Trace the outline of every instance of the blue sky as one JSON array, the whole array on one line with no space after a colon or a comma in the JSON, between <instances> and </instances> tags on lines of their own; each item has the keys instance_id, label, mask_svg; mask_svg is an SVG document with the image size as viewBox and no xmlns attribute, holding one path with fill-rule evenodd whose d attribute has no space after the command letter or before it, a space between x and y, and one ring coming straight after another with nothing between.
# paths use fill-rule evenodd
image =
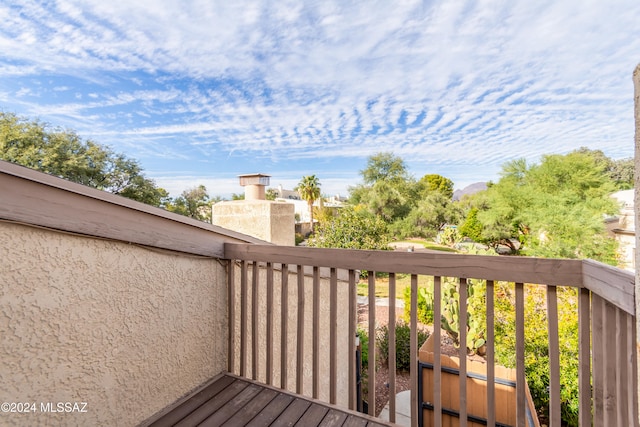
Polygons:
<instances>
[{"instance_id":1,"label":"blue sky","mask_svg":"<svg viewBox=\"0 0 640 427\"><path fill-rule=\"evenodd\" d=\"M205 184L212 196L243 192L236 175L257 172L271 174L271 184L292 188L303 175L317 174L325 194L346 194L349 186L358 183L368 155L388 150L403 158L416 178L431 172L449 177L458 189L477 181L496 180L503 162L523 157L534 163L543 154L568 152L583 146L601 150L614 159L633 156L633 69L640 60L640 0L594 0L365 1L257 1L83 0L54 1L5 0L0 5L0 109L78 131L83 138L95 140L140 161L148 176L175 195L192 186Z\"/></svg>"}]
</instances>

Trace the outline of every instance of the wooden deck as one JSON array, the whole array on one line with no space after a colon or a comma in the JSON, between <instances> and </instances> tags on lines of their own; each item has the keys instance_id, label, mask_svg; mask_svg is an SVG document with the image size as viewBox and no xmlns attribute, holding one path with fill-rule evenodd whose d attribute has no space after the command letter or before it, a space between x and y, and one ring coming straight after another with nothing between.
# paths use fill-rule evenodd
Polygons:
<instances>
[{"instance_id":1,"label":"wooden deck","mask_svg":"<svg viewBox=\"0 0 640 427\"><path fill-rule=\"evenodd\" d=\"M202 389L189 396L168 412L151 422L151 427L170 426L254 426L274 426L373 427L391 426L395 425L359 413L347 410L259 383L248 379L225 373L218 376Z\"/></svg>"}]
</instances>

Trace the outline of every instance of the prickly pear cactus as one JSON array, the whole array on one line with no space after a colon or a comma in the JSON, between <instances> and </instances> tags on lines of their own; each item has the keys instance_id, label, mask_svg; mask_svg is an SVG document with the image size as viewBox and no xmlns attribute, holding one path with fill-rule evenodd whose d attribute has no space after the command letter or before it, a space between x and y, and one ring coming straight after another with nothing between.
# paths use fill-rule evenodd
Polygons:
<instances>
[{"instance_id":1,"label":"prickly pear cactus","mask_svg":"<svg viewBox=\"0 0 640 427\"><path fill-rule=\"evenodd\" d=\"M467 340L466 344L467 350L477 354L483 347L486 342L486 314L484 288L484 283L481 281L470 281L466 284L468 296L467 301ZM456 279L448 279L443 282L442 295L441 324L442 329L448 333L457 345L460 345L459 339L460 331L460 302L459 285Z\"/></svg>"}]
</instances>

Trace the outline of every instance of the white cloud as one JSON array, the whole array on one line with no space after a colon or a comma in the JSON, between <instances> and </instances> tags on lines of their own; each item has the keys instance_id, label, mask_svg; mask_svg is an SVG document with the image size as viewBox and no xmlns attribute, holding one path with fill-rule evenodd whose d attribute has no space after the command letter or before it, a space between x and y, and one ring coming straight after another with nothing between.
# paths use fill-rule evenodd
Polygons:
<instances>
[{"instance_id":1,"label":"white cloud","mask_svg":"<svg viewBox=\"0 0 640 427\"><path fill-rule=\"evenodd\" d=\"M14 94L0 83L3 101L36 116L53 117L107 143L155 158L205 156L213 152L241 153L271 161L287 160L297 162L345 157L361 158L378 151L393 151L419 165L450 165L453 173L464 165L479 165L478 169L493 173L503 161L522 156L534 159L547 152L566 152L584 145L618 156L632 155L633 138L631 73L640 56L640 3L633 1L518 1L356 2L328 1L319 3L194 1L66 0L52 4L33 1L0 4L0 76L25 89ZM53 74L70 78L50 89L82 94L72 102L27 103L20 99L36 89L25 87L30 78Z\"/></svg>"}]
</instances>

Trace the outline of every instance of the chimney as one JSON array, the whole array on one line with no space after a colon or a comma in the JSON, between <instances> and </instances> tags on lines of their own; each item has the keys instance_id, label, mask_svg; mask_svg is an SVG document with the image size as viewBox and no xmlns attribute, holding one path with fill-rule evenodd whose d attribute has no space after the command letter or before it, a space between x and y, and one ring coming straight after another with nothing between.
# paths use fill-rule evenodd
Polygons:
<instances>
[{"instance_id":1,"label":"chimney","mask_svg":"<svg viewBox=\"0 0 640 427\"><path fill-rule=\"evenodd\" d=\"M258 174L248 174L239 176L241 186L245 187L245 200L240 200L216 203L212 207L212 223L216 225L280 245L295 246L295 209L292 203L271 202L266 200L266 187L270 183L270 175Z\"/></svg>"},{"instance_id":2,"label":"chimney","mask_svg":"<svg viewBox=\"0 0 640 427\"><path fill-rule=\"evenodd\" d=\"M270 175L261 174L257 173L258 174L247 174L239 176L240 184L241 186L245 187L245 200L266 200L266 186L268 186L270 182Z\"/></svg>"}]
</instances>

